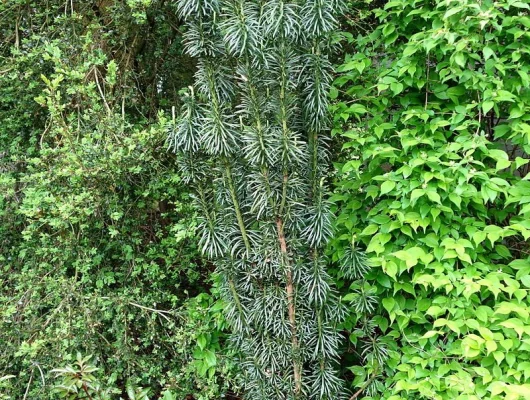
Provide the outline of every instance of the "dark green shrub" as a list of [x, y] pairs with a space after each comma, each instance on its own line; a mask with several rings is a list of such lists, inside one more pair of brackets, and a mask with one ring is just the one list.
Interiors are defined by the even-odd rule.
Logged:
[[[0, 48], [0, 375], [0, 398], [56, 399], [51, 390], [55, 383], [52, 369], [73, 362], [76, 353], [91, 354], [99, 369], [101, 387], [117, 389], [125, 396], [127, 383], [148, 389], [149, 396], [156, 397], [167, 387], [180, 398], [193, 394], [200, 399], [219, 398], [228, 383], [232, 366], [221, 350], [225, 327], [221, 312], [223, 305], [207, 294], [209, 287], [209, 267], [198, 254], [195, 237], [196, 220], [187, 189], [176, 172], [175, 157], [166, 151], [165, 116], [157, 114], [157, 103], [186, 85], [185, 75], [175, 75], [165, 62], [177, 63], [181, 54], [179, 35], [161, 2], [123, 2], [101, 2], [96, 6], [81, 2], [21, 2], [16, 0], [1, 3], [0, 32], [9, 32]], [[148, 34], [150, 41], [137, 49], [134, 39], [141, 32]], [[148, 93], [152, 84], [159, 89], [155, 100]], [[190, 76], [193, 66], [186, 65]]]

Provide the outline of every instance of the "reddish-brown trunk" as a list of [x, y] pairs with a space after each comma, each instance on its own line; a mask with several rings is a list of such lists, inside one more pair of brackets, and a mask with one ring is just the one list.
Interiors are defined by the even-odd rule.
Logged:
[[293, 364], [293, 369], [295, 385], [295, 395], [299, 395], [301, 391], [302, 380], [301, 375], [301, 369], [299, 359], [299, 345], [297, 336], [296, 321], [296, 310], [294, 301], [295, 293], [291, 267], [290, 267], [289, 263], [287, 246], [284, 231], [283, 221], [279, 216], [276, 221], [281, 252], [282, 254], [283, 264], [285, 268], [287, 281], [286, 287], [288, 307], [288, 315], [291, 326], [293, 357], [294, 355]]

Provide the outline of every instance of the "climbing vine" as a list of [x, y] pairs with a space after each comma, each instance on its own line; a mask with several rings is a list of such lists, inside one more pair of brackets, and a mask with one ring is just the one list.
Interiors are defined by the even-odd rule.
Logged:
[[[380, 24], [362, 37], [349, 36], [356, 52], [347, 55], [339, 68], [334, 91], [335, 137], [342, 141], [343, 159], [338, 165], [336, 194], [332, 197], [339, 212], [337, 226], [339, 233], [333, 242], [333, 258], [339, 262], [353, 246], [365, 251], [372, 269], [352, 283], [339, 275], [352, 306], [352, 315], [348, 320], [351, 342], [360, 347], [372, 342], [369, 352], [350, 357], [350, 369], [356, 376], [353, 385], [364, 389], [363, 395], [391, 400], [408, 399], [514, 399], [530, 397], [529, 374], [529, 311], [530, 265], [527, 240], [530, 236], [528, 166], [530, 149], [529, 34], [528, 2], [518, 1], [428, 1], [396, 0], [373, 12]], [[380, 306], [357, 307], [370, 300]]]

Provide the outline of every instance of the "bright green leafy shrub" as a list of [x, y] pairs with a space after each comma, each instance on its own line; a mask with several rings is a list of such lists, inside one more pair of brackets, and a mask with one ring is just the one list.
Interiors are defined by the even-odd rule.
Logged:
[[[344, 160], [338, 166], [339, 180], [334, 200], [339, 212], [337, 224], [339, 233], [333, 243], [334, 259], [340, 261], [352, 246], [364, 249], [373, 268], [354, 283], [344, 299], [351, 302], [352, 315], [345, 327], [359, 355], [349, 358], [355, 386], [365, 388], [364, 395], [390, 400], [409, 399], [508, 399], [529, 398], [530, 334], [529, 311], [530, 265], [527, 240], [530, 236], [528, 162], [530, 130], [529, 51], [530, 20], [527, 1], [429, 1], [395, 0], [374, 12], [381, 24], [355, 44], [355, 54], [347, 55], [331, 95], [338, 98], [333, 109], [337, 126], [333, 133], [342, 139]], [[380, 307], [358, 307], [364, 303], [380, 300]], [[339, 282], [351, 284], [338, 274]]]

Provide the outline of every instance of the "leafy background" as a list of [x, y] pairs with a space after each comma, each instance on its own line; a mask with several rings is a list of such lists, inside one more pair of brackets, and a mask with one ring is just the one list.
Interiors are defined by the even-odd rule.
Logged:
[[[330, 251], [338, 263], [355, 247], [365, 251], [372, 269], [359, 280], [351, 282], [336, 274], [344, 283], [345, 299], [355, 311], [347, 327], [351, 343], [361, 350], [367, 341], [380, 357], [350, 356], [350, 368], [360, 386], [367, 383], [371, 398], [393, 399], [513, 399], [529, 397], [528, 372], [528, 290], [530, 286], [528, 255], [528, 127], [528, 3], [516, 1], [497, 2], [391, 1], [373, 12], [379, 24], [376, 29], [357, 37], [347, 36], [355, 51], [346, 55], [331, 95], [338, 100], [333, 108], [336, 126], [332, 134], [342, 142], [343, 157], [337, 164], [337, 190], [333, 197], [338, 215], [338, 233]], [[366, 306], [358, 306], [364, 297]]]
[[[193, 62], [183, 54], [174, 7], [161, 1], [95, 2], [33, 2], [16, 0], [0, 4], [0, 35], [6, 38], [0, 49], [0, 173], [0, 377], [0, 398], [33, 399], [85, 396], [82, 386], [87, 383], [93, 397], [102, 388], [108, 397], [155, 398], [162, 392], [179, 399], [197, 392], [197, 398], [217, 398], [231, 379], [226, 374], [230, 364], [220, 350], [226, 324], [221, 314], [223, 306], [208, 292], [214, 283], [210, 278], [210, 267], [198, 254], [195, 237], [195, 210], [190, 204], [188, 192], [176, 172], [174, 157], [166, 151], [166, 115], [171, 116], [170, 104], [178, 104], [178, 91], [193, 75]], [[69, 364], [77, 373], [84, 367], [96, 378], [84, 377], [69, 389], [53, 390], [56, 385], [72, 386], [51, 370]]]
[[[191, 84], [196, 65], [182, 50], [182, 28], [173, 2], [146, 0], [80, 2], [11, 0], [0, 3], [0, 344], [0, 399], [85, 398], [86, 391], [101, 398], [219, 399], [235, 397], [238, 364], [226, 345], [227, 327], [212, 266], [198, 255], [195, 212], [171, 154], [166, 151], [166, 123], [173, 119], [172, 106], [180, 105], [179, 90]], [[393, 0], [387, 1], [351, 1], [341, 17], [331, 111], [333, 118], [333, 210], [336, 215], [335, 234], [327, 250], [330, 271], [349, 313], [341, 328], [344, 338], [341, 351], [341, 371], [354, 399], [522, 399], [530, 397], [529, 315], [530, 263], [528, 259], [529, 217], [529, 30], [528, 1], [458, 1]]]

